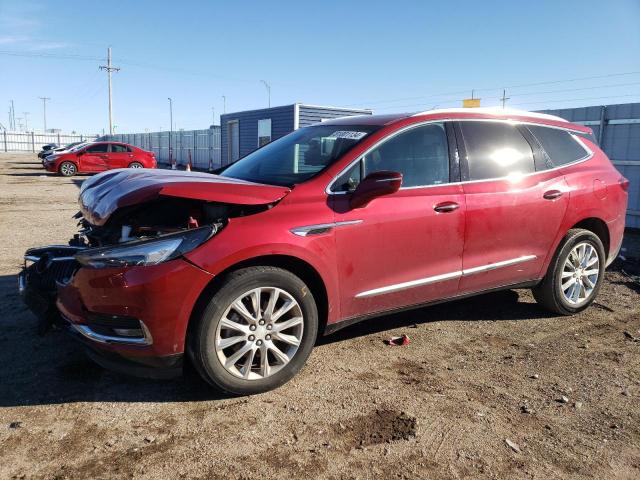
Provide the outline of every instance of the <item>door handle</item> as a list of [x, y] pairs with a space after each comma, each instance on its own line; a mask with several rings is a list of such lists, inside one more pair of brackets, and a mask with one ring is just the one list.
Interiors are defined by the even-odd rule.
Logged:
[[549, 200], [553, 200], [558, 198], [562, 196], [564, 192], [557, 190], [549, 190], [543, 194], [543, 198]]
[[455, 202], [441, 202], [443, 203], [436, 204], [433, 208], [436, 212], [441, 213], [445, 213], [452, 212], [460, 208], [459, 204]]

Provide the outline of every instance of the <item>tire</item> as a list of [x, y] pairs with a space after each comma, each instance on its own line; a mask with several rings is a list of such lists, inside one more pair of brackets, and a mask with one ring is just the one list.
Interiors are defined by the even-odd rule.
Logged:
[[[302, 280], [287, 270], [268, 266], [258, 266], [240, 269], [229, 274], [223, 279], [222, 287], [217, 290], [189, 330], [188, 353], [195, 368], [208, 383], [226, 393], [237, 395], [250, 395], [274, 389], [292, 379], [305, 363], [315, 343], [318, 327], [318, 316], [316, 303], [309, 289]], [[260, 314], [256, 315], [254, 306], [260, 297]], [[238, 310], [234, 305], [242, 304]]]
[[[537, 302], [550, 311], [563, 315], [573, 315], [585, 309], [595, 300], [603, 281], [606, 258], [604, 247], [599, 237], [590, 231], [582, 229], [573, 229], [568, 232], [554, 256], [547, 272], [541, 283], [532, 289], [533, 295]], [[596, 255], [598, 264], [593, 264], [586, 268], [584, 266], [594, 261]], [[580, 258], [580, 250], [584, 245], [585, 256]], [[573, 251], [573, 257], [569, 258]], [[589, 275], [589, 271], [594, 273]]]
[[128, 166], [128, 168], [144, 168], [144, 167], [140, 162], [134, 161], [136, 162], [131, 162]]
[[77, 172], [77, 168], [75, 164], [72, 162], [66, 161], [61, 163], [59, 167], [59, 174], [65, 177], [70, 177], [74, 176]]

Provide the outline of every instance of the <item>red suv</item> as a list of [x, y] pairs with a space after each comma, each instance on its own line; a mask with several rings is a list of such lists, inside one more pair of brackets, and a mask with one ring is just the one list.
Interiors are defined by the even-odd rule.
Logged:
[[48, 156], [43, 162], [45, 169], [50, 172], [55, 172], [68, 177], [80, 173], [92, 173], [119, 168], [156, 168], [157, 164], [154, 153], [146, 151], [129, 144], [112, 142], [97, 142], [88, 144], [84, 144], [68, 151]]
[[590, 129], [555, 117], [518, 111], [477, 109], [432, 111], [413, 115], [359, 116], [328, 121], [296, 131], [261, 148], [214, 175], [171, 171], [108, 171], [84, 182], [79, 197], [82, 233], [67, 245], [28, 250], [20, 285], [28, 303], [45, 319], [59, 317], [85, 342], [92, 357], [104, 366], [143, 375], [170, 375], [180, 372], [184, 353], [208, 382], [229, 393], [250, 394], [274, 388], [291, 379], [305, 362], [319, 334], [328, 333], [361, 320], [399, 310], [499, 289], [531, 288], [540, 305], [558, 314], [571, 315], [591, 305], [603, 281], [604, 269], [616, 257], [623, 237], [628, 181], [619, 174], [595, 142]]

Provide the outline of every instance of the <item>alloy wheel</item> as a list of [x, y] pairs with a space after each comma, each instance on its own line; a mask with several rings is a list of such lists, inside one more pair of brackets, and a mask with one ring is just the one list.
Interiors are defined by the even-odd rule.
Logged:
[[219, 360], [224, 368], [233, 375], [248, 380], [263, 379], [276, 373], [288, 364], [297, 352], [302, 340], [304, 325], [302, 309], [293, 296], [281, 288], [273, 287], [259, 287], [244, 293], [236, 298], [226, 310], [219, 323], [215, 335], [215, 349]]
[[63, 163], [61, 166], [61, 173], [65, 176], [70, 176], [74, 175], [76, 170], [75, 166], [71, 163]]
[[599, 255], [595, 247], [588, 242], [581, 242], [574, 247], [565, 260], [561, 274], [561, 287], [565, 300], [570, 304], [575, 306], [580, 305], [590, 298], [597, 284], [600, 272], [600, 260]]

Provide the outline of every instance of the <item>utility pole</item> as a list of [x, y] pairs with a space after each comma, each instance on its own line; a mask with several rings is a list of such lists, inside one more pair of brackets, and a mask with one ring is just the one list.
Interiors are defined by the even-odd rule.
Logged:
[[223, 114], [226, 114], [226, 96], [223, 95], [222, 97], [223, 101]]
[[265, 81], [266, 80], [261, 80], [262, 84], [263, 83], [267, 90], [268, 96], [268, 106], [270, 109], [270, 104], [271, 88], [270, 84]]
[[37, 97], [43, 101], [43, 118], [44, 130], [45, 134], [47, 130], [46, 115], [46, 103], [49, 99], [50, 100], [52, 99], [48, 97]]
[[170, 121], [169, 142], [169, 161], [172, 167], [173, 170], [174, 168], [172, 154], [173, 153], [172, 148], [172, 139], [173, 129], [172, 108], [172, 99], [168, 96], [170, 115]]
[[109, 47], [108, 50], [107, 65], [98, 67], [102, 70], [106, 70], [108, 75], [108, 94], [109, 116], [109, 127], [110, 135], [113, 135], [112, 105], [112, 82], [111, 73], [114, 71], [118, 71], [121, 69], [118, 67], [113, 67], [111, 61], [111, 47]]
[[503, 110], [505, 108], [506, 100], [509, 100], [510, 98], [511, 97], [506, 97], [506, 89], [503, 89], [503, 95], [501, 99], [502, 105]]
[[25, 123], [25, 131], [28, 131], [28, 115], [31, 113], [29, 112], [23, 112]]
[[12, 129], [15, 130], [16, 130], [16, 124], [15, 111], [14, 102], [15, 101], [11, 100], [12, 122]]
[[22, 117], [19, 117], [17, 118], [18, 122], [19, 131], [22, 131], [23, 127], [22, 121]]

